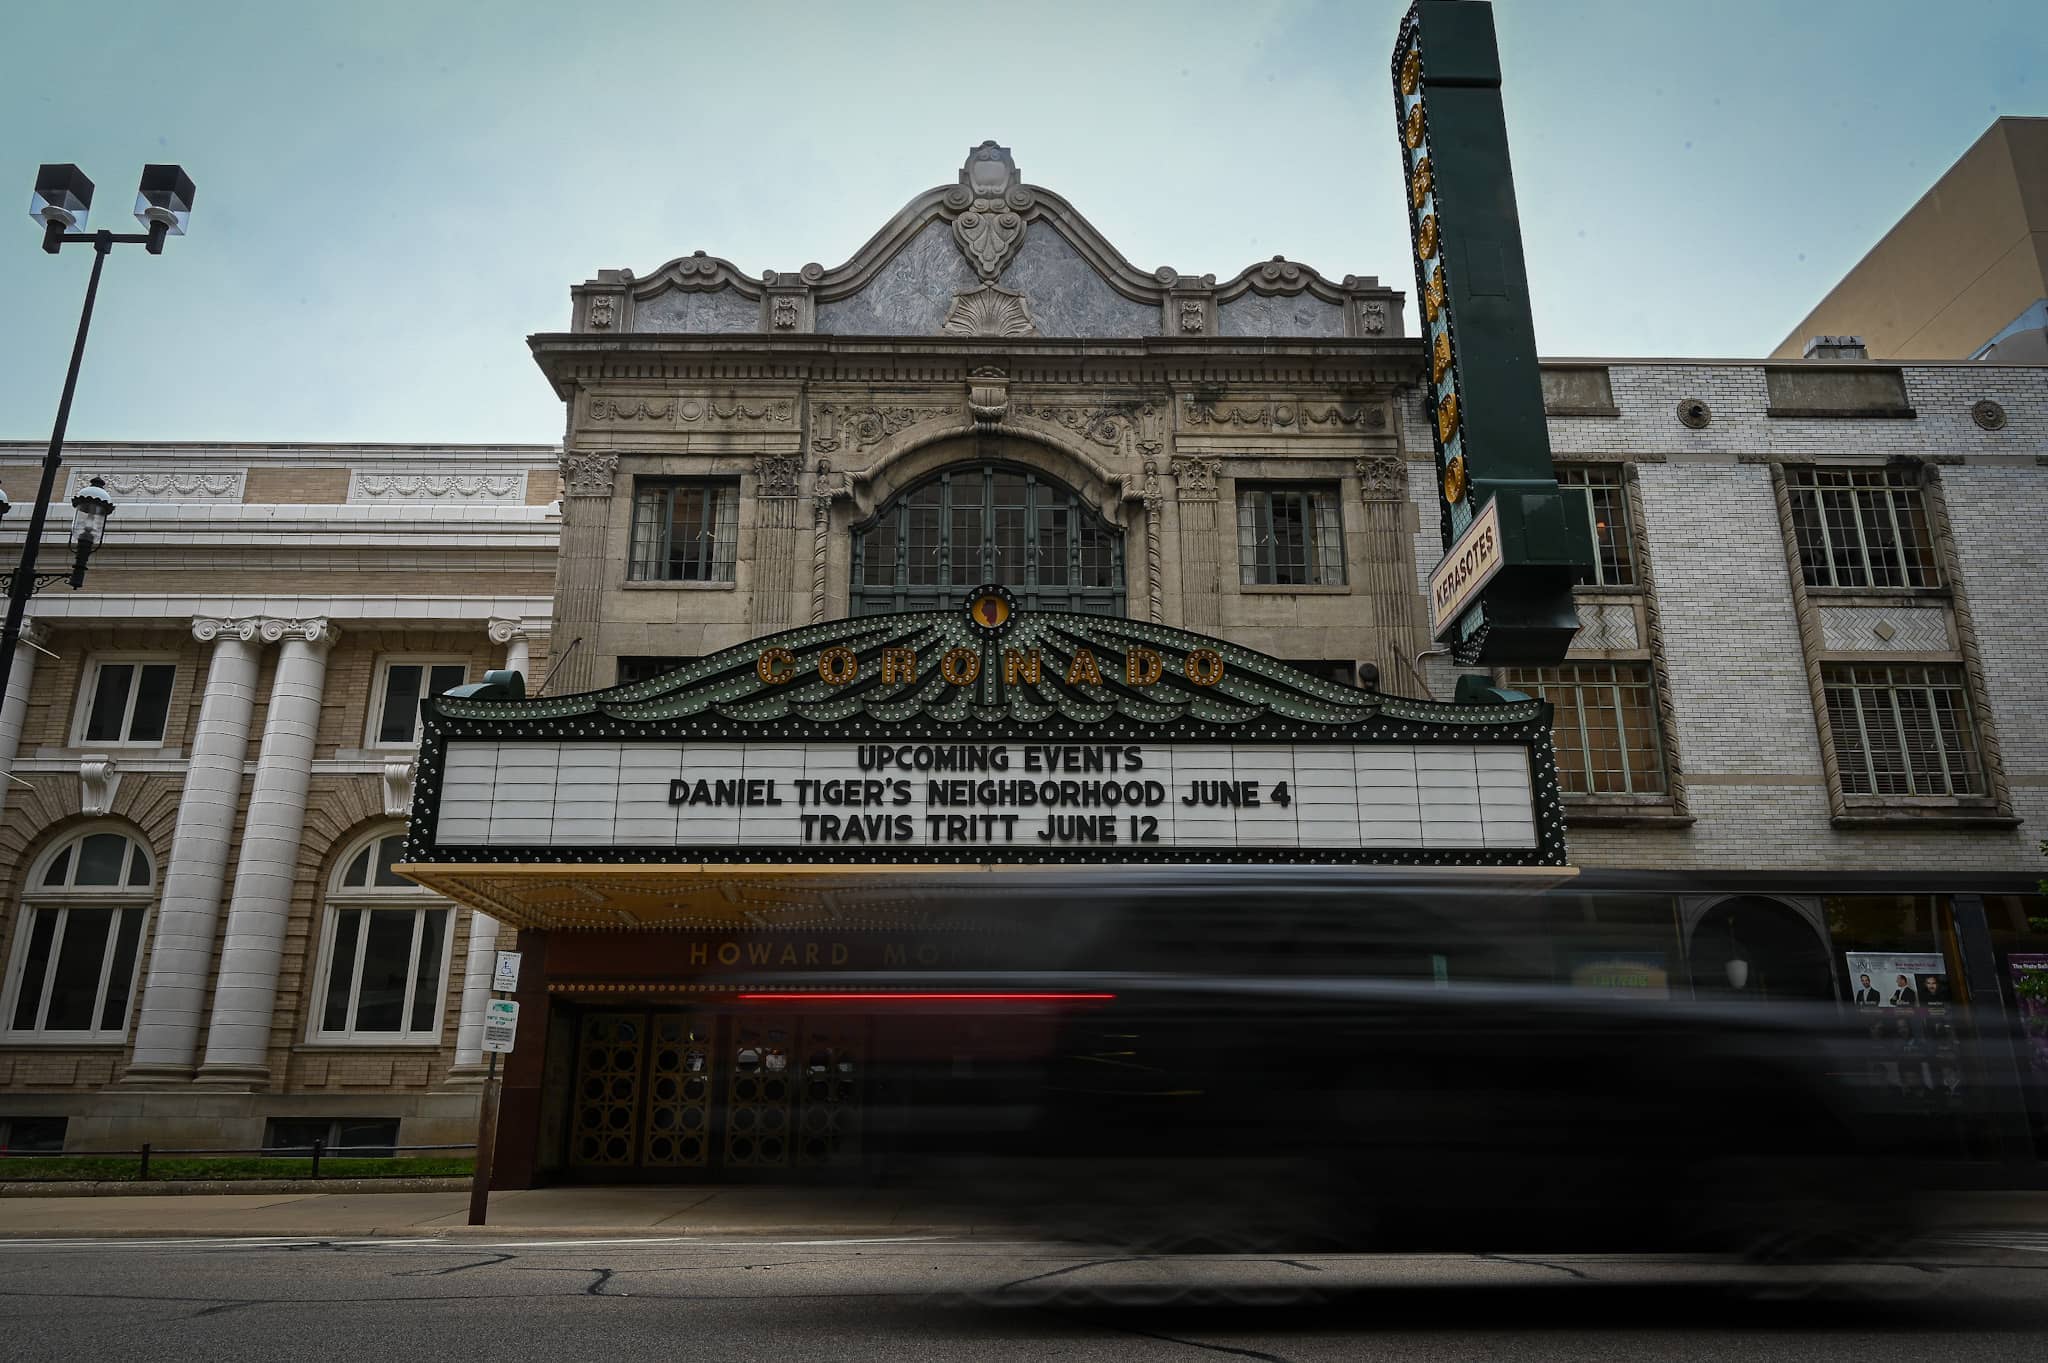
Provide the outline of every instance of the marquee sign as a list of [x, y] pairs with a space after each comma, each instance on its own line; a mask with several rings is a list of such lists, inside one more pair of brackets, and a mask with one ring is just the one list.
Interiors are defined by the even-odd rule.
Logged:
[[1536, 700], [1462, 706], [1384, 696], [1323, 680], [1227, 642], [1131, 619], [1023, 610], [1007, 594], [984, 588], [958, 609], [853, 618], [775, 634], [692, 663], [661, 678], [582, 695], [529, 699], [485, 684], [423, 702], [423, 742], [406, 861], [423, 864], [889, 864], [1242, 861], [1501, 866], [1564, 865], [1563, 821], [1550, 745], [1549, 706]]
[[1435, 637], [1451, 645], [1460, 663], [1552, 663], [1562, 659], [1578, 626], [1570, 585], [1591, 572], [1592, 540], [1582, 501], [1562, 497], [1552, 466], [1500, 91], [1501, 79], [1490, 6], [1465, 0], [1417, 0], [1404, 21], [1393, 54], [1394, 115], [1402, 152], [1426, 351], [1424, 391], [1436, 453], [1446, 562], [1463, 556], [1473, 545], [1472, 527], [1489, 509], [1495, 517], [1496, 568], [1485, 585], [1459, 598], [1459, 611], [1435, 621]]

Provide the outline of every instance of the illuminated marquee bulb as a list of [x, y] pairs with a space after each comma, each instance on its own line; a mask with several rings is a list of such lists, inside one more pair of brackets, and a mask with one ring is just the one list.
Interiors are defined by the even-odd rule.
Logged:
[[1426, 154], [1417, 160], [1411, 178], [1410, 185], [1411, 207], [1418, 211], [1431, 190], [1433, 182], [1430, 158]]
[[1452, 356], [1448, 333], [1439, 333], [1432, 348], [1431, 369], [1432, 384], [1441, 384], [1451, 366]]
[[1435, 255], [1437, 243], [1437, 227], [1435, 218], [1433, 213], [1424, 216], [1417, 234], [1416, 249], [1418, 259], [1426, 260]]

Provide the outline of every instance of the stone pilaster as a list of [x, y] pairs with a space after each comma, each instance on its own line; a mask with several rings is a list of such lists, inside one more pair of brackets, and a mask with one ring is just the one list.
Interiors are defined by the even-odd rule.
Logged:
[[228, 856], [241, 787], [259, 665], [258, 621], [203, 618], [193, 621], [193, 635], [213, 648], [157, 911], [148, 972], [138, 1008], [133, 1054], [123, 1082], [138, 1084], [187, 1079], [192, 1075]]
[[1381, 689], [1397, 694], [1408, 694], [1413, 688], [1413, 657], [1429, 643], [1420, 615], [1421, 599], [1416, 590], [1417, 572], [1412, 557], [1412, 534], [1405, 522], [1408, 497], [1405, 461], [1397, 453], [1358, 458], [1355, 465], [1362, 499], [1361, 526], [1364, 542], [1364, 561], [1359, 586], [1368, 603], [1374, 630], [1373, 660], [1379, 671]]
[[327, 620], [264, 621], [262, 636], [283, 641], [267, 712], [230, 903], [200, 1080], [259, 1083], [268, 1079], [267, 1057], [278, 976], [289, 918], [328, 653], [338, 634]]
[[[608, 534], [619, 455], [612, 451], [571, 450], [562, 460], [565, 490], [557, 571], [554, 671], [549, 685], [555, 694], [586, 691], [596, 686], [597, 634], [605, 588], [613, 568], [608, 551]], [[630, 504], [620, 514], [631, 516]]]
[[25, 620], [15, 655], [6, 695], [0, 699], [0, 813], [4, 813], [8, 798], [12, 769], [25, 723], [27, 703], [35, 669], [36, 647], [45, 641], [45, 633], [32, 622]]
[[801, 501], [799, 494], [803, 460], [795, 454], [756, 456], [751, 492], [754, 550], [750, 565], [750, 624], [755, 634], [772, 632], [798, 624], [794, 607], [799, 593], [798, 573], [803, 556]]
[[[1212, 632], [1220, 625], [1219, 535], [1225, 527], [1219, 523], [1218, 505], [1221, 459], [1206, 457], [1174, 457], [1170, 470], [1176, 482], [1181, 567], [1182, 627], [1201, 632]], [[1234, 542], [1234, 523], [1230, 527]]]

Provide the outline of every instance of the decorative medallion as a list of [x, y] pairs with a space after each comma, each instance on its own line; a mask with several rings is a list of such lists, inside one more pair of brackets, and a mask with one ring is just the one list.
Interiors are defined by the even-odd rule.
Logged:
[[1974, 403], [1970, 410], [1971, 419], [1981, 428], [1988, 431], [2002, 430], [2007, 424], [2007, 415], [2003, 406], [1994, 400], [1986, 399]]
[[1680, 401], [1677, 405], [1677, 415], [1682, 424], [1692, 429], [1704, 429], [1710, 424], [1712, 417], [1711, 408], [1705, 401], [1695, 398], [1688, 398]]
[[970, 414], [977, 429], [987, 433], [997, 429], [1007, 417], [1009, 409], [1009, 396], [1006, 373], [999, 367], [986, 366], [975, 369], [971, 374], [968, 392], [968, 405]]
[[976, 589], [969, 597], [966, 608], [969, 622], [983, 637], [991, 639], [999, 637], [1008, 626], [1016, 610], [1016, 599], [1008, 589], [998, 584], [988, 584]]
[[1447, 502], [1455, 504], [1463, 500], [1467, 490], [1468, 477], [1465, 462], [1461, 456], [1453, 456], [1445, 466], [1443, 477], [1443, 496]]

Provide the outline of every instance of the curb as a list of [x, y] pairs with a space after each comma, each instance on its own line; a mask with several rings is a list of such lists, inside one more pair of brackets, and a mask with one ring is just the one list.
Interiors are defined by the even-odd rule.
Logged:
[[473, 1181], [467, 1177], [423, 1178], [392, 1178], [375, 1178], [211, 1180], [207, 1179], [128, 1181], [56, 1181], [12, 1180], [0, 1183], [0, 1198], [37, 1198], [123, 1196], [165, 1196], [235, 1194], [295, 1194], [458, 1192], [469, 1190]]

